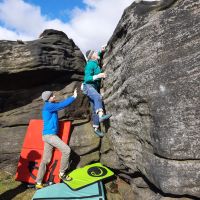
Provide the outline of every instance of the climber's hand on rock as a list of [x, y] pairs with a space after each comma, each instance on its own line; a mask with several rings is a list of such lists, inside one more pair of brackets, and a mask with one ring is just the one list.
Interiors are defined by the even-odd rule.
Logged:
[[104, 45], [101, 47], [101, 51], [102, 53], [106, 51], [106, 45]]
[[98, 78], [106, 78], [106, 74], [104, 73], [100, 73], [99, 75], [98, 73]]

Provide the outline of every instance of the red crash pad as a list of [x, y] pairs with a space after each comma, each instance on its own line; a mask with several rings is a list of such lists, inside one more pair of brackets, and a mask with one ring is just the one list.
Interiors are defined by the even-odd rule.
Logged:
[[[42, 120], [30, 120], [24, 140], [18, 164], [16, 176], [16, 180], [28, 183], [35, 183], [35, 181], [42, 156], [44, 144], [42, 140], [42, 136], [43, 122]], [[53, 153], [53, 155], [51, 161], [47, 167], [46, 175], [45, 176], [43, 181], [46, 182], [53, 182], [58, 183], [59, 181], [58, 175], [60, 166], [61, 153], [59, 150], [55, 149]], [[69, 121], [64, 121], [59, 123], [59, 128], [60, 128], [58, 136], [67, 144], [68, 144], [70, 133], [71, 122]]]

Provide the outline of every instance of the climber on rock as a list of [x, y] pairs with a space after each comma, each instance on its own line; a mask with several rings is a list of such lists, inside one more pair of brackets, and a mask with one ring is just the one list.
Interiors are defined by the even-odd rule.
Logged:
[[90, 103], [91, 104], [93, 113], [92, 114], [94, 132], [95, 132], [97, 136], [102, 137], [105, 135], [100, 131], [100, 122], [102, 122], [105, 120], [109, 119], [111, 116], [111, 114], [104, 114], [102, 96], [100, 95], [100, 91], [101, 79], [102, 79], [106, 78], [106, 74], [101, 72], [102, 71], [99, 65], [99, 58], [101, 58], [105, 50], [105, 46], [104, 48], [102, 48], [101, 52], [98, 53], [93, 50], [88, 50], [86, 53], [87, 63], [85, 67], [84, 76], [84, 81], [82, 85], [82, 90], [84, 94], [88, 96]]

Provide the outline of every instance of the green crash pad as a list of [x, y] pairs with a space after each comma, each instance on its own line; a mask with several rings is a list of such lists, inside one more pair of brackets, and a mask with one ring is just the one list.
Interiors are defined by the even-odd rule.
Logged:
[[96, 163], [94, 164], [88, 165], [82, 168], [79, 168], [75, 170], [68, 174], [72, 179], [71, 181], [66, 181], [65, 183], [73, 190], [77, 190], [84, 187], [96, 182], [102, 180], [111, 176], [115, 174], [111, 171], [111, 170], [104, 166], [100, 163]]
[[105, 200], [105, 196], [104, 194], [102, 182], [98, 182], [76, 191], [71, 190], [66, 184], [62, 183], [52, 185], [44, 188], [37, 191], [36, 192], [33, 197], [32, 200], [64, 200], [68, 199], [73, 200], [71, 199], [82, 200]]

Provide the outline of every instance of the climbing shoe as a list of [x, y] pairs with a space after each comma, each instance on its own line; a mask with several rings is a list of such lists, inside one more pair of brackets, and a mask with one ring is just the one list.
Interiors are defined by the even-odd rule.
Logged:
[[72, 180], [73, 179], [69, 176], [65, 174], [61, 175], [62, 174], [59, 174], [59, 178], [64, 182], [67, 182]]
[[95, 134], [99, 137], [103, 137], [104, 136], [104, 132], [103, 134], [99, 129], [94, 129]]
[[37, 183], [36, 182], [35, 187], [36, 190], [41, 189], [45, 187], [43, 184]]
[[107, 115], [104, 115], [100, 117], [99, 118], [99, 122], [103, 122], [103, 121], [108, 119], [113, 115], [109, 114], [105, 114]]

